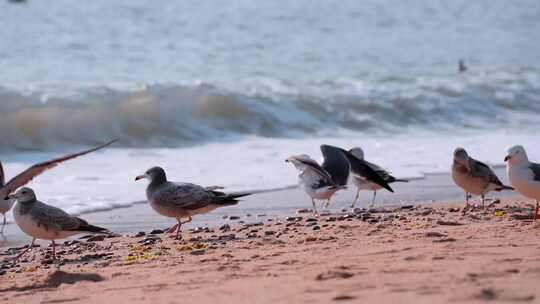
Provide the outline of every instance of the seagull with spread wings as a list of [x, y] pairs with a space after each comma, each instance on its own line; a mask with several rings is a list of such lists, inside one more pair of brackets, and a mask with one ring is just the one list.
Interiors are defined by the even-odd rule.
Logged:
[[452, 169], [452, 177], [456, 185], [465, 190], [466, 200], [466, 209], [469, 205], [469, 194], [477, 195], [481, 196], [482, 206], [484, 206], [485, 196], [488, 192], [494, 191], [513, 190], [513, 188], [503, 184], [489, 166], [469, 156], [467, 152], [462, 148], [459, 147], [454, 150]]
[[540, 195], [540, 164], [529, 161], [528, 157], [525, 150], [521, 145], [511, 147], [508, 151], [508, 155], [504, 159], [507, 164], [507, 173], [511, 185], [522, 195], [536, 200], [536, 207], [534, 213], [534, 222], [538, 219]]
[[400, 179], [396, 178], [383, 168], [375, 164], [369, 162], [364, 159], [364, 153], [362, 149], [358, 147], [355, 147], [348, 151], [348, 157], [351, 164], [352, 181], [357, 187], [356, 195], [351, 207], [354, 208], [358, 200], [360, 190], [369, 190], [373, 191], [373, 197], [371, 205], [374, 205], [377, 191], [383, 188], [391, 192], [394, 192], [389, 184], [395, 182], [408, 182], [408, 180]]
[[320, 148], [324, 158], [324, 162], [320, 165], [309, 156], [305, 154], [297, 155], [289, 157], [286, 161], [291, 163], [295, 166], [299, 173], [298, 177], [300, 185], [307, 194], [311, 197], [314, 213], [317, 213], [315, 200], [325, 200], [325, 207], [328, 207], [331, 197], [338, 191], [346, 188], [350, 170], [350, 165], [346, 155], [342, 149], [328, 145], [322, 145]]
[[6, 221], [5, 213], [9, 211], [14, 203], [14, 199], [8, 198], [8, 195], [12, 193], [18, 188], [23, 186], [29, 182], [35, 177], [65, 161], [99, 150], [108, 146], [117, 141], [117, 138], [94, 148], [71, 154], [36, 164], [30, 167], [10, 180], [6, 184], [3, 168], [0, 161], [0, 212], [3, 216], [3, 223], [0, 231], [2, 235]]

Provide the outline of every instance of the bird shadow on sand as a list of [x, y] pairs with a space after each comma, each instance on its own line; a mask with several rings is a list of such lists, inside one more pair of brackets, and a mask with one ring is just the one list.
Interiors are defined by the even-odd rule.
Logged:
[[94, 273], [70, 273], [58, 270], [56, 271], [47, 276], [47, 277], [44, 281], [40, 283], [36, 283], [31, 285], [19, 287], [15, 286], [3, 289], [0, 289], [0, 292], [15, 291], [27, 291], [31, 290], [51, 288], [55, 288], [63, 284], [74, 284], [78, 282], [82, 282], [86, 281], [91, 282], [99, 282], [104, 280], [104, 278], [98, 274]]

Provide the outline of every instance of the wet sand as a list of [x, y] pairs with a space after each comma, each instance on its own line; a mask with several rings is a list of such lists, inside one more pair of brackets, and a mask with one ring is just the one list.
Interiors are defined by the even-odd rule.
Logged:
[[[17, 263], [3, 262], [0, 271], [0, 298], [3, 303], [94, 303], [100, 301], [104, 303], [298, 303], [360, 302], [371, 303], [445, 303], [452, 302], [475, 303], [491, 302], [512, 303], [536, 303], [540, 296], [540, 229], [533, 227], [531, 220], [532, 204], [519, 198], [507, 198], [500, 202], [490, 202], [488, 209], [477, 208], [463, 213], [462, 204], [428, 204], [413, 206], [406, 205], [368, 210], [359, 209], [354, 213], [336, 213], [315, 217], [307, 212], [280, 219], [267, 218], [253, 223], [230, 223], [224, 226], [183, 233], [184, 240], [176, 240], [169, 234], [156, 231], [127, 236], [97, 237], [66, 242], [59, 254], [62, 260], [61, 267], [51, 264], [49, 248], [35, 248]], [[20, 250], [11, 248], [0, 258], [7, 259]]]

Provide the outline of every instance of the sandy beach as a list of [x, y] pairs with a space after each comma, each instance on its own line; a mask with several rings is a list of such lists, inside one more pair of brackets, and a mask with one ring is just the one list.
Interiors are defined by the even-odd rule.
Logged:
[[[61, 261], [53, 265], [49, 243], [41, 241], [17, 262], [12, 262], [12, 257], [22, 250], [29, 240], [14, 224], [8, 226], [0, 257], [0, 299], [6, 303], [94, 303], [98, 301], [125, 303], [178, 303], [183, 302], [212, 303], [217, 301], [231, 303], [301, 303], [356, 302], [379, 303], [431, 303], [500, 301], [505, 302], [534, 302], [538, 300], [540, 269], [540, 246], [537, 242], [540, 232], [531, 222], [532, 203], [511, 191], [498, 193], [489, 200], [486, 207], [463, 211], [462, 191], [453, 185], [449, 174], [436, 174], [406, 183], [394, 184], [395, 194], [380, 191], [377, 207], [367, 208], [372, 193], [363, 191], [361, 205], [354, 212], [348, 208], [353, 194], [352, 189], [339, 193], [326, 214], [315, 216], [306, 209], [311, 207], [304, 193], [296, 188], [262, 193], [246, 198], [240, 206], [219, 209], [212, 213], [195, 218], [193, 222], [183, 227], [183, 240], [177, 240], [163, 231], [174, 222], [159, 216], [145, 202], [131, 207], [81, 215], [88, 221], [111, 229], [112, 235], [84, 235], [65, 240], [58, 253]], [[497, 168], [497, 174], [505, 179], [504, 168]]]
[[[223, 1], [168, 1], [166, 5], [153, 1], [54, 1], [0, 0], [0, 272], [0, 304], [67, 303], [430, 303], [540, 303], [540, 219], [537, 226], [532, 212], [540, 199], [540, 42], [540, 1], [413, 1], [369, 0]], [[472, 207], [465, 208], [465, 191], [482, 197], [471, 197]], [[175, 238], [170, 231], [182, 224]]]
[[[128, 236], [99, 237], [67, 241], [59, 254], [63, 261], [59, 268], [50, 264], [48, 249], [43, 247], [34, 248], [18, 263], [2, 262], [0, 281], [1, 300], [5, 303], [94, 303], [98, 301], [122, 303], [216, 303], [304, 303], [355, 302], [378, 303], [426, 303], [537, 302], [539, 297], [540, 259], [539, 230], [530, 221], [532, 205], [519, 197], [491, 201], [487, 209], [478, 208], [462, 213], [462, 203], [407, 205], [366, 210], [361, 208], [354, 213], [334, 213], [315, 217], [308, 213], [247, 224], [233, 224], [183, 234], [185, 240], [179, 241], [160, 231], [140, 233]], [[4, 260], [19, 250], [12, 249], [3, 253]]]

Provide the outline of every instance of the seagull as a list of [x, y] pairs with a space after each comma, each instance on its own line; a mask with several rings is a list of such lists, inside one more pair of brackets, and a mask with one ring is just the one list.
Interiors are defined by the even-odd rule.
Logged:
[[347, 152], [353, 156], [348, 158], [354, 160], [357, 164], [351, 168], [352, 172], [352, 181], [357, 186], [357, 190], [355, 198], [350, 208], [354, 208], [358, 200], [360, 190], [373, 190], [373, 197], [371, 205], [374, 205], [377, 191], [384, 188], [391, 192], [395, 192], [388, 184], [395, 182], [408, 182], [408, 180], [402, 179], [398, 179], [391, 175], [389, 172], [377, 165], [369, 162], [364, 159], [364, 153], [362, 149], [358, 147], [354, 147]]
[[507, 172], [510, 183], [519, 193], [525, 196], [536, 200], [536, 207], [534, 213], [534, 222], [538, 219], [540, 195], [540, 164], [536, 163], [530, 162], [524, 148], [519, 145], [510, 148], [507, 155], [504, 160], [507, 164]]
[[466, 151], [463, 148], [459, 147], [454, 150], [452, 169], [452, 177], [456, 185], [465, 190], [466, 200], [466, 209], [469, 205], [469, 193], [472, 194], [481, 196], [482, 206], [484, 206], [485, 196], [488, 192], [495, 191], [510, 190], [514, 190], [512, 187], [504, 185], [492, 170], [485, 164], [470, 157]]
[[56, 166], [60, 163], [104, 148], [119, 140], [115, 139], [96, 147], [88, 150], [87, 150], [71, 154], [36, 164], [30, 167], [10, 180], [6, 184], [2, 164], [0, 161], [0, 212], [3, 216], [3, 222], [0, 234], [3, 235], [4, 227], [6, 223], [6, 218], [5, 213], [9, 211], [14, 203], [14, 199], [7, 199], [8, 195], [12, 193], [18, 188], [23, 186], [29, 182], [35, 177], [43, 173], [43, 172]]
[[22, 231], [33, 238], [29, 246], [14, 259], [17, 259], [32, 248], [36, 239], [51, 240], [52, 244], [53, 262], [56, 258], [55, 246], [56, 246], [55, 240], [69, 237], [81, 233], [108, 233], [107, 229], [88, 224], [85, 220], [79, 218], [71, 215], [58, 208], [46, 204], [38, 200], [33, 190], [27, 187], [23, 187], [14, 194], [10, 194], [10, 199], [16, 199], [17, 203], [13, 209], [15, 221]]
[[345, 189], [349, 175], [350, 169], [350, 165], [348, 160], [342, 149], [328, 145], [321, 145], [320, 148], [324, 158], [322, 165], [320, 165], [308, 155], [304, 154], [291, 156], [285, 161], [291, 163], [295, 166], [299, 173], [298, 178], [299, 184], [311, 198], [313, 206], [314, 213], [317, 213], [315, 200], [325, 200], [325, 208], [329, 206], [330, 200], [334, 193], [340, 190]]
[[[219, 186], [204, 187], [190, 183], [171, 182], [167, 180], [166, 174], [164, 169], [160, 167], [153, 167], [145, 172], [145, 174], [137, 176], [134, 180], [147, 179], [151, 181], [146, 190], [147, 199], [153, 209], [158, 213], [163, 216], [175, 218], [178, 223], [168, 230], [169, 234], [176, 231], [176, 239], [180, 238], [181, 225], [191, 222], [194, 215], [207, 213], [216, 209], [216, 208], [235, 205], [239, 202], [238, 198], [252, 194], [250, 193], [225, 193], [217, 190], [223, 188]], [[182, 218], [187, 218], [187, 220], [182, 222]]]

